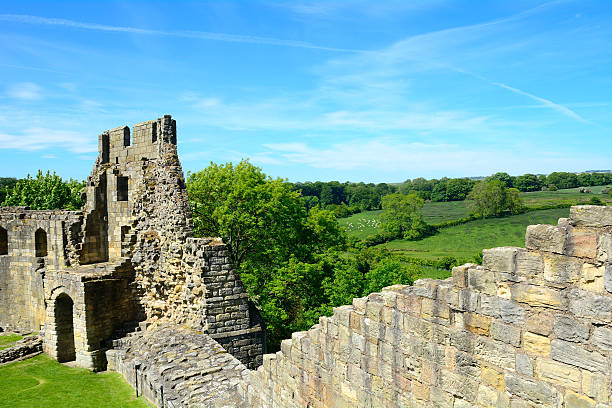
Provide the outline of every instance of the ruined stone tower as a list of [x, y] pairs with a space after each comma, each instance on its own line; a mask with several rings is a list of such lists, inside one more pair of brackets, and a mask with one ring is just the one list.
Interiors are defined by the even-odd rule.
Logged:
[[40, 331], [43, 335], [45, 352], [61, 361], [75, 360], [78, 365], [97, 370], [106, 368], [106, 353], [114, 340], [135, 329], [152, 328], [168, 321], [194, 331], [206, 333], [247, 366], [254, 367], [260, 365], [265, 346], [261, 320], [255, 308], [250, 305], [245, 291], [230, 262], [225, 245], [217, 238], [193, 238], [191, 217], [183, 173], [177, 154], [176, 122], [168, 114], [159, 119], [135, 125], [131, 133], [129, 127], [118, 127], [99, 135], [99, 154], [85, 188], [86, 203], [82, 211], [32, 211], [22, 207], [0, 208], [0, 325]]

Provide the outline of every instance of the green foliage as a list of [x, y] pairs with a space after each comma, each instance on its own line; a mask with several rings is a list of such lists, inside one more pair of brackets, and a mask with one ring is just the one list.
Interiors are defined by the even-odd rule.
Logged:
[[483, 181], [476, 184], [468, 196], [469, 204], [472, 210], [473, 215], [484, 218], [494, 216], [498, 216], [507, 211], [512, 214], [517, 214], [524, 210], [524, 206], [520, 197], [518, 189], [507, 188], [501, 180], [491, 180], [489, 181]]
[[50, 359], [45, 353], [27, 360], [8, 364], [0, 367], [0, 407], [23, 408], [39, 407], [52, 408], [87, 408], [92, 407], [107, 408], [140, 407], [144, 408], [148, 406], [143, 399], [136, 399], [134, 391], [125, 381], [119, 373], [110, 372], [94, 373], [86, 369], [68, 367]]
[[24, 179], [18, 180], [13, 188], [8, 192], [2, 206], [27, 206], [34, 210], [59, 209], [78, 210], [83, 207], [84, 202], [81, 196], [85, 183], [72, 179], [65, 181], [54, 173], [48, 172], [44, 175], [40, 169], [34, 179], [29, 175]]
[[419, 274], [419, 266], [411, 263], [406, 264], [396, 259], [390, 258], [385, 258], [376, 266], [366, 273], [366, 283], [364, 295], [370, 293], [379, 291], [384, 287], [396, 284], [402, 284], [411, 285]]
[[513, 186], [520, 191], [526, 192], [533, 191], [537, 191], [541, 189], [542, 185], [540, 181], [536, 175], [530, 174], [525, 174], [515, 178], [514, 181]]
[[590, 198], [589, 203], [589, 204], [594, 205], [606, 205], [601, 199], [595, 196], [594, 196]]
[[395, 193], [383, 197], [383, 211], [381, 215], [382, 229], [389, 234], [406, 239], [417, 239], [423, 236], [427, 230], [427, 224], [424, 222], [421, 211], [424, 202], [417, 194], [413, 193], [405, 195], [399, 193]]
[[17, 179], [15, 178], [0, 177], [0, 203], [4, 202], [5, 199], [7, 194], [10, 190], [14, 188], [15, 184], [17, 183]]

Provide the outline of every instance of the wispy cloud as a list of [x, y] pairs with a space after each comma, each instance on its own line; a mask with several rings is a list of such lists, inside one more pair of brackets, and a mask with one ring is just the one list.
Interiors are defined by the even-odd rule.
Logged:
[[125, 26], [119, 26], [82, 22], [67, 19], [53, 18], [49, 18], [29, 15], [7, 14], [0, 14], [0, 21], [5, 21], [28, 24], [58, 26], [96, 31], [123, 33], [146, 35], [164, 36], [196, 39], [216, 41], [240, 43], [248, 43], [321, 50], [325, 51], [340, 52], [363, 52], [364, 50], [351, 49], [318, 45], [310, 42], [266, 37], [239, 35], [223, 33], [189, 30], [167, 31]]
[[543, 105], [561, 113], [567, 116], [577, 120], [584, 123], [591, 123], [572, 110], [567, 107], [549, 100], [532, 94], [516, 88], [507, 85], [503, 83], [496, 82], [492, 82], [493, 85], [506, 89], [517, 94], [525, 96], [539, 102]]
[[44, 128], [27, 128], [21, 132], [12, 134], [0, 133], [0, 149], [13, 149], [29, 151], [35, 151], [42, 150], [53, 147], [64, 146], [68, 150], [75, 153], [87, 153], [97, 151], [97, 146], [93, 137], [69, 130], [59, 130]]
[[19, 83], [9, 86], [6, 93], [9, 97], [22, 100], [37, 100], [42, 99], [42, 90], [37, 84], [29, 82], [25, 82], [23, 83]]

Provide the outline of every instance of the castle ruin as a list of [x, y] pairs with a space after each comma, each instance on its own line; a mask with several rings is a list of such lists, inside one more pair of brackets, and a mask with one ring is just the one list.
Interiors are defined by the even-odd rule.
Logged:
[[224, 244], [217, 238], [194, 238], [183, 172], [177, 154], [176, 122], [167, 114], [163, 118], [138, 124], [134, 128], [120, 127], [102, 133], [98, 138], [99, 154], [85, 189], [86, 203], [82, 211], [32, 211], [25, 208], [5, 207], [0, 209], [0, 325], [42, 332], [44, 350], [59, 361], [75, 360], [77, 365], [95, 370], [106, 369], [106, 353], [114, 340], [139, 327], [154, 327], [168, 321], [208, 334], [248, 367], [254, 368], [261, 364], [265, 345], [263, 327], [258, 312], [249, 302], [244, 287], [233, 269]]
[[21, 208], [3, 208], [0, 212], [0, 324], [43, 331], [45, 351], [60, 361], [76, 359], [77, 364], [94, 369], [106, 368], [120, 372], [138, 393], [160, 408], [200, 407], [313, 408], [367, 407], [484, 408], [491, 407], [612, 408], [612, 206], [572, 206], [569, 219], [560, 219], [557, 225], [538, 225], [527, 227], [526, 248], [504, 247], [485, 250], [482, 265], [467, 264], [453, 269], [451, 277], [445, 280], [420, 279], [412, 286], [395, 285], [335, 309], [331, 317], [321, 317], [318, 324], [283, 341], [279, 352], [265, 355], [262, 325], [228, 259], [225, 247], [219, 239], [193, 238], [183, 175], [176, 152], [176, 125], [169, 116], [135, 126], [132, 135], [126, 126], [100, 135], [100, 153], [86, 188], [87, 204], [82, 212], [31, 211]]

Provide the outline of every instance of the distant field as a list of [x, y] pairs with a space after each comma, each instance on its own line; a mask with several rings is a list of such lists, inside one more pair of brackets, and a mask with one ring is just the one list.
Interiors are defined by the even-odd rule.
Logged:
[[145, 408], [149, 406], [142, 400], [135, 398], [135, 392], [123, 379], [120, 374], [108, 372], [97, 374], [85, 369], [68, 367], [50, 359], [45, 353], [24, 361], [13, 363], [0, 367], [0, 407], [13, 408], [30, 408], [34, 407], [59, 408], [69, 407], [74, 408], [119, 408], [124, 407]]
[[612, 196], [605, 196], [601, 194], [601, 190], [608, 186], [593, 186], [586, 188], [591, 189], [592, 193], [579, 193], [578, 188], [553, 191], [542, 191], [521, 193], [521, 196], [526, 206], [530, 207], [534, 206], [563, 203], [581, 201], [587, 201], [591, 199], [591, 197], [596, 197], [605, 202], [612, 202]]
[[424, 259], [439, 259], [445, 256], [451, 256], [461, 259], [470, 259], [479, 253], [482, 249], [503, 246], [524, 246], [524, 241], [526, 226], [534, 224], [556, 224], [558, 219], [569, 215], [569, 208], [528, 212], [523, 214], [501, 218], [483, 219], [472, 221], [468, 223], [442, 229], [435, 235], [418, 241], [396, 240], [379, 246], [389, 249], [399, 251], [407, 255]]
[[[589, 188], [593, 193], [579, 193], [577, 188], [554, 191], [542, 191], [521, 193], [521, 197], [527, 207], [533, 207], [545, 205], [552, 205], [566, 203], [586, 202], [593, 197], [597, 197], [605, 202], [612, 203], [612, 196], [601, 196], [601, 190], [607, 186], [594, 186]], [[450, 202], [426, 202], [422, 210], [425, 221], [429, 224], [434, 224], [463, 218], [469, 215], [469, 209], [466, 201], [454, 201]], [[358, 213], [346, 218], [339, 219], [340, 225], [344, 226], [350, 236], [362, 239], [380, 232], [380, 218], [381, 210]]]

